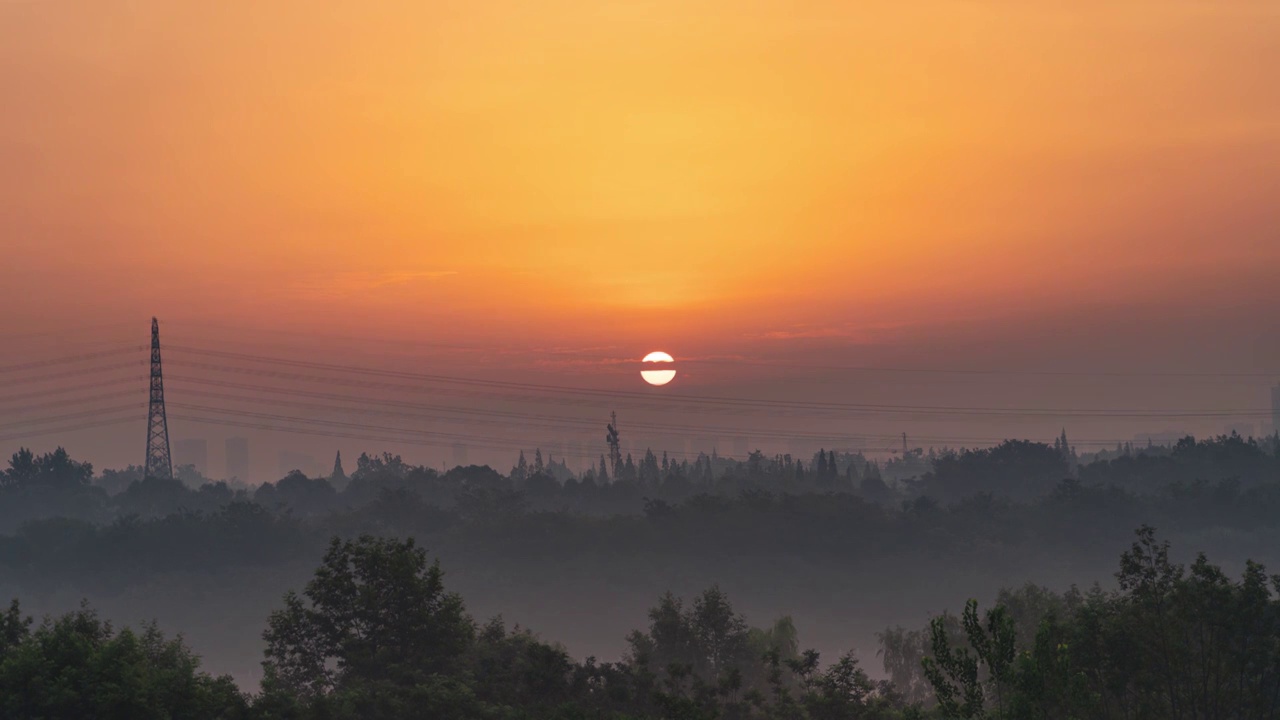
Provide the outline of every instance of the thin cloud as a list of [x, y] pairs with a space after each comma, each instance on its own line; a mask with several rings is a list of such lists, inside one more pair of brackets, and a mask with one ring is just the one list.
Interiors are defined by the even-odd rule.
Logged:
[[[606, 371], [621, 367], [625, 368], [629, 371], [640, 365], [640, 357], [558, 357], [534, 360], [534, 365], [545, 368], [553, 368]], [[677, 364], [707, 362], [724, 362], [728, 356], [678, 356], [674, 359]]]

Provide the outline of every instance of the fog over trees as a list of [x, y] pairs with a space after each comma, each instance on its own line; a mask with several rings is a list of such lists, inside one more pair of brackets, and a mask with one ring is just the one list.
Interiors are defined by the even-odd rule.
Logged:
[[[1280, 440], [1228, 436], [1079, 455], [1064, 435], [1051, 445], [1012, 440], [988, 449], [912, 451], [882, 463], [825, 449], [809, 457], [706, 454], [678, 462], [654, 451], [577, 473], [537, 450], [504, 472], [482, 465], [433, 470], [388, 454], [361, 454], [349, 476], [310, 477], [298, 471], [257, 487], [208, 480], [186, 466], [171, 480], [143, 477], [139, 467], [99, 471], [64, 452], [16, 451], [0, 478], [0, 591], [14, 599], [0, 634], [0, 693], [4, 717], [663, 717], [696, 718], [1116, 717], [1277, 717], [1280, 712], [1280, 578], [1266, 574], [1280, 548]], [[118, 689], [100, 694], [59, 690], [87, 683]]]

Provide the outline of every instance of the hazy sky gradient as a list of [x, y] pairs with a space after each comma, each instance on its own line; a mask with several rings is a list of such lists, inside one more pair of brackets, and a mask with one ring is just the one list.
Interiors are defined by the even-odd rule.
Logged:
[[[452, 341], [479, 348], [610, 348], [579, 358], [630, 357], [658, 347], [682, 356], [937, 367], [1259, 371], [1280, 367], [1280, 202], [1280, 4], [1266, 0], [729, 2], [336, 2], [289, 0], [213, 3], [26, 0], [0, 5], [0, 249], [10, 270], [0, 284], [0, 329], [14, 336], [128, 321], [142, 328], [153, 313], [198, 338], [201, 323], [413, 341]], [[815, 390], [812, 377], [787, 368], [708, 368], [683, 377], [736, 394], [882, 393], [911, 402], [938, 396], [947, 386], [869, 386], [836, 373]], [[1128, 403], [1265, 407], [1261, 380], [1206, 392], [1182, 385], [1151, 390]], [[1126, 391], [1118, 381], [1088, 389], [973, 387], [963, 401], [1062, 403]], [[529, 367], [573, 384], [578, 372], [517, 353], [485, 356], [497, 374], [514, 377]], [[288, 350], [280, 336], [251, 335], [259, 352]]]

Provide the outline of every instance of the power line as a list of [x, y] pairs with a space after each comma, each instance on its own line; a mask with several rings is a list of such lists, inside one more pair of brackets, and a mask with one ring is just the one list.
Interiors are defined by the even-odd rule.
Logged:
[[[420, 437], [391, 437], [381, 434], [375, 435], [344, 431], [341, 427], [333, 429], [319, 428], [303, 428], [260, 420], [241, 420], [205, 417], [197, 415], [173, 414], [172, 418], [179, 421], [286, 433], [317, 437], [352, 439], [384, 444], [397, 444], [433, 447], [450, 447], [455, 441], [448, 439], [437, 440], [421, 439], [429, 433], [404, 429], [393, 431]], [[534, 447], [501, 438], [477, 438], [467, 444], [470, 448], [511, 452], [518, 448]], [[584, 460], [595, 460], [601, 453], [563, 448], [557, 454], [562, 457]], [[706, 453], [701, 451], [687, 452], [681, 450], [659, 449], [670, 457], [682, 459], [693, 459]], [[893, 447], [860, 447], [858, 451], [891, 451]], [[372, 427], [348, 422], [347, 428], [358, 430]], [[1096, 443], [1102, 445], [1110, 445], [1110, 441]], [[549, 442], [545, 445], [557, 445]]]
[[[237, 420], [212, 418], [195, 415], [176, 414], [171, 417], [176, 420], [227, 426], [239, 428], [275, 431], [321, 437], [333, 437], [357, 439], [386, 444], [410, 444], [437, 447], [450, 447], [457, 441], [454, 437], [437, 440], [425, 440], [420, 438], [436, 436], [431, 433], [409, 429], [391, 429], [354, 423], [329, 423], [334, 429], [300, 428], [278, 423], [300, 423], [314, 422], [302, 418], [262, 415], [262, 419]], [[527, 445], [509, 439], [469, 436], [468, 447], [501, 451], [514, 451]], [[391, 437], [384, 435], [359, 435], [341, 431], [345, 428], [356, 430], [366, 429], [395, 432], [419, 438]], [[562, 456], [593, 460], [600, 453], [569, 451], [560, 451]], [[694, 454], [681, 451], [667, 451], [670, 456], [693, 458]], [[546, 442], [549, 447], [558, 443]], [[267, 422], [272, 418], [277, 418], [276, 422]], [[534, 443], [541, 448], [543, 443]], [[170, 403], [176, 408], [178, 404]]]
[[136, 404], [121, 405], [78, 412], [42, 418], [26, 419], [0, 424], [0, 429], [50, 423], [95, 416], [128, 410], [134, 410], [145, 407], [146, 403], [134, 403]]
[[117, 418], [101, 420], [93, 422], [28, 431], [0, 436], [0, 442], [6, 442], [14, 440], [21, 440], [30, 438], [97, 428], [125, 423], [137, 422], [137, 417], [131, 412], [129, 416]]
[[[670, 411], [734, 414], [765, 412], [776, 418], [796, 411], [829, 417], [833, 413], [921, 418], [960, 416], [979, 418], [1159, 418], [1268, 417], [1269, 411], [1252, 409], [1175, 410], [1161, 411], [1083, 408], [946, 406], [776, 400], [611, 390], [400, 371], [353, 365], [317, 362], [201, 348], [178, 346], [167, 350], [250, 364], [250, 368], [227, 364], [191, 362], [188, 367], [220, 373], [245, 374], [269, 378], [408, 393], [493, 398], [498, 401], [597, 407], [629, 401], [631, 406]], [[209, 386], [362, 404], [358, 408], [195, 391], [190, 394], [232, 402], [267, 403], [314, 411], [493, 425], [517, 425], [517, 431], [531, 429], [598, 429], [599, 421], [587, 418], [405, 402], [195, 378], [170, 378]], [[191, 405], [183, 407], [222, 414], [237, 414], [250, 420], [318, 424], [337, 428], [414, 434], [475, 443], [509, 443], [494, 449], [509, 449], [518, 443], [505, 438], [457, 433], [425, 433], [419, 430]], [[832, 433], [783, 433], [732, 427], [639, 422], [633, 427], [657, 432], [721, 434], [753, 438], [808, 440], [820, 442], [867, 441], [879, 436]], [[1057, 375], [1081, 377], [1136, 377], [1140, 373], [1083, 373], [1040, 371], [960, 370], [806, 365], [711, 359], [685, 362], [717, 362], [875, 372], [948, 373], [972, 375]], [[91, 362], [137, 351], [145, 346], [132, 346], [2, 366], [0, 373], [17, 373], [52, 366]], [[99, 365], [12, 379], [7, 384], [24, 384], [111, 372], [145, 364], [141, 361]], [[61, 386], [46, 390], [0, 396], [0, 403], [101, 388], [137, 381], [127, 376], [95, 382]], [[134, 394], [126, 391], [6, 408], [6, 413], [22, 413], [62, 406], [92, 403]], [[0, 428], [39, 425], [98, 416], [137, 406], [128, 405], [10, 422]], [[1261, 373], [1148, 373], [1160, 377], [1267, 377]], [[921, 438], [924, 442], [991, 443], [999, 438]], [[369, 408], [370, 404], [462, 416], [443, 417]], [[252, 365], [271, 365], [314, 371], [320, 374], [267, 369]], [[1113, 441], [1080, 440], [1080, 445], [1111, 445]], [[381, 382], [370, 378], [387, 378], [421, 384]], [[402, 442], [397, 439], [372, 437], [365, 439]]]
[[56, 387], [23, 393], [18, 393], [0, 396], [0, 405], [6, 402], [26, 400], [37, 397], [45, 397], [53, 395], [58, 395], [126, 384], [140, 383], [146, 379], [143, 375], [132, 376], [103, 380], [75, 385], [60, 385]]
[[[517, 422], [526, 427], [533, 425], [544, 428], [593, 432], [599, 429], [599, 420], [587, 418], [574, 418], [432, 405], [401, 401], [375, 399], [310, 391], [275, 388], [235, 383], [185, 379], [189, 382], [248, 391], [288, 395], [354, 403], [359, 407], [294, 401], [258, 396], [248, 396], [188, 389], [181, 391], [184, 396], [206, 397], [231, 402], [239, 402], [362, 415], [414, 418], [437, 422], [460, 422], [507, 427]], [[817, 442], [862, 441], [883, 439], [882, 435], [839, 433], [783, 432], [737, 427], [634, 422], [631, 427], [655, 432], [716, 434], [768, 439], [811, 440]], [[1005, 438], [993, 438], [916, 436], [920, 441], [985, 443], [998, 442]], [[477, 415], [487, 419], [461, 418], [427, 414], [375, 409], [369, 406], [383, 406], [422, 411]], [[1093, 442], [1111, 444], [1114, 440], [1081, 440], [1077, 442]]]
[[1027, 369], [1011, 369], [913, 368], [909, 367], [820, 364], [805, 364], [738, 359], [694, 358], [679, 361], [684, 364], [737, 365], [799, 369], [878, 373], [911, 374], [951, 374], [955, 375], [1073, 377], [1142, 378], [1243, 378], [1266, 379], [1280, 377], [1280, 371], [1238, 372], [1224, 371], [1214, 372], [1172, 371], [1062, 371]]
[[83, 362], [102, 358], [134, 353], [144, 350], [145, 346], [132, 346], [130, 347], [113, 349], [34, 361], [5, 366], [0, 366], [0, 373], [20, 372], [25, 370], [34, 369], [57, 365]]
[[[354, 408], [342, 406], [292, 402], [260, 397], [249, 397], [191, 390], [185, 390], [184, 394], [205, 396], [232, 401], [278, 404], [327, 410], [338, 412], [352, 412], [364, 414], [383, 412], [367, 410], [369, 404], [445, 413], [498, 418], [509, 423], [516, 421], [526, 424], [530, 421], [556, 425], [573, 426], [586, 430], [598, 429], [599, 421], [591, 418], [579, 418], [435, 405], [311, 391], [200, 379], [171, 375], [170, 379], [185, 382], [239, 390], [357, 403], [366, 407]], [[773, 437], [778, 436], [776, 432], [708, 426], [689, 426], [637, 423], [635, 427], [660, 431], [685, 431], [764, 434]], [[446, 422], [485, 422], [451, 417], [414, 415], [384, 412]]]
[[500, 438], [444, 432], [428, 431], [418, 429], [331, 420], [230, 409], [182, 403], [170, 403], [173, 407], [185, 410], [219, 413], [239, 417], [344, 428], [351, 428], [404, 433], [427, 436], [446, 438], [451, 441], [475, 441], [482, 442], [497, 441], [509, 443], [508, 447], [517, 447], [520, 442], [507, 438]]
[[86, 405], [103, 400], [125, 397], [135, 397], [140, 394], [136, 390], [122, 391], [83, 397], [67, 398], [23, 406], [0, 408], [0, 412], [7, 415], [19, 415], [23, 413], [54, 407], [73, 405]]
[[[768, 367], [807, 370], [821, 370], [854, 372], [917, 374], [998, 375], [1018, 375], [1056, 377], [1171, 378], [1248, 378], [1259, 379], [1280, 378], [1280, 369], [1264, 371], [1065, 371], [1007, 368], [930, 368], [848, 364], [798, 363], [751, 359], [747, 357], [691, 357], [677, 360], [683, 365], [695, 364]], [[400, 338], [385, 338], [306, 331], [291, 331], [286, 329], [246, 328], [242, 326], [203, 322], [186, 322], [184, 326], [206, 327], [234, 331], [237, 340], [247, 330], [272, 336], [293, 335], [310, 339], [321, 338], [364, 344], [376, 342], [386, 344], [505, 354], [562, 356], [566, 355], [581, 356], [590, 350], [618, 350], [617, 345], [583, 349], [532, 349], [524, 347], [448, 343]], [[599, 362], [610, 364], [639, 363], [635, 357], [600, 357]]]
[[[1130, 417], [1167, 418], [1174, 417], [1239, 417], [1268, 416], [1266, 411], [1244, 410], [1170, 411], [1149, 411], [1062, 409], [981, 408], [879, 405], [857, 405], [804, 407], [797, 405], [783, 410], [808, 412], [827, 417], [835, 413], [858, 415], [894, 414], [921, 417], [958, 415], [999, 418]], [[414, 393], [450, 394], [471, 397], [492, 397], [502, 401], [580, 405], [599, 408], [608, 404], [605, 400], [583, 401], [556, 395], [546, 396], [502, 394], [497, 395], [432, 389], [426, 387], [296, 373], [263, 369], [201, 363], [185, 363], [186, 367], [221, 372], [325, 384], [331, 384]], [[777, 418], [778, 407], [755, 407], [744, 404], [719, 408], [695, 405], [679, 408], [683, 412], [713, 412], [739, 414], [750, 411], [767, 411]], [[670, 412], [684, 397], [677, 397], [661, 404], [654, 400], [629, 406]], [[208, 383], [213, 382], [181, 375], [182, 381]], [[255, 390], [267, 392], [289, 392], [257, 386]]]
[[22, 383], [23, 384], [43, 382], [71, 377], [76, 377], [130, 368], [134, 368], [146, 365], [146, 360], [139, 360], [130, 362], [99, 366], [34, 376], [25, 377], [8, 380], [6, 382], [12, 384]]
[[[683, 365], [708, 365], [766, 367], [806, 370], [900, 374], [1058, 377], [1157, 378], [1231, 378], [1270, 379], [1280, 377], [1280, 370], [1246, 371], [1081, 371], [1005, 368], [952, 368], [813, 363], [799, 363], [753, 359], [742, 357], [695, 357], [679, 360]], [[581, 350], [543, 350], [398, 339], [373, 338], [331, 334], [259, 329], [272, 335], [291, 334], [309, 338], [322, 337], [362, 343], [375, 342], [446, 349], [507, 354], [518, 352], [525, 355], [581, 355]], [[114, 349], [35, 361], [0, 367], [0, 374], [45, 366], [70, 363], [146, 350], [146, 345], [134, 345]], [[211, 323], [185, 323], [189, 325], [237, 330], [238, 336], [245, 328]], [[632, 362], [632, 358], [605, 357], [599, 359], [602, 363], [621, 364]], [[226, 351], [173, 346], [169, 348], [210, 353]]]
[[[746, 408], [843, 411], [872, 414], [979, 415], [1008, 417], [1037, 417], [1185, 418], [1202, 417], [1265, 417], [1270, 415], [1269, 411], [1254, 409], [1236, 409], [1149, 411], [1121, 409], [1079, 408], [1053, 408], [910, 405], [755, 399], [714, 396], [673, 394], [667, 397], [667, 403], [688, 403]], [[582, 396], [612, 400], [630, 398], [652, 403], [657, 399], [650, 393], [479, 379], [323, 363], [183, 347], [169, 349], [243, 361], [272, 364], [331, 372], [424, 381], [494, 389]], [[226, 372], [286, 377], [292, 374], [210, 364], [188, 363], [187, 366]], [[332, 382], [331, 378], [293, 374], [294, 379], [318, 382]]]

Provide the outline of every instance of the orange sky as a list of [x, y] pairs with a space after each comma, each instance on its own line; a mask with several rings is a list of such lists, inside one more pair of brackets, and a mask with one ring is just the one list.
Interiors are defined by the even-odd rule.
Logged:
[[[316, 0], [198, 3], [165, 0], [0, 2], [0, 248], [9, 271], [0, 283], [0, 331], [24, 333], [151, 317], [381, 336], [577, 343], [768, 353], [795, 338], [889, 344], [908, 338], [927, 364], [963, 330], [1004, 343], [973, 362], [1023, 357], [1018, 343], [1041, 342], [1046, 354], [1091, 347], [1102, 366], [1111, 340], [1078, 321], [1094, 307], [1123, 315], [1128, 331], [1189, 313], [1220, 329], [1214, 312], [1236, 317], [1210, 362], [1229, 368], [1278, 365], [1277, 344], [1257, 341], [1280, 307], [1280, 82], [1280, 5], [1270, 0], [883, 0], [610, 2], [579, 0], [350, 3]], [[1075, 334], [1039, 336], [1027, 327], [1057, 317]]]
[[619, 327], [746, 331], [753, 323], [844, 325], [852, 307], [872, 326], [986, 312], [1015, 298], [1023, 311], [1070, 304], [1078, 291], [1106, 300], [1169, 299], [1197, 281], [1230, 292], [1206, 270], [1260, 281], [1280, 257], [1274, 188], [1280, 186], [1280, 86], [1266, 69], [1280, 67], [1280, 6], [1263, 0], [840, 2], [418, 2], [362, 4], [340, 2], [200, 3], [138, 2], [22, 2], [0, 5], [0, 74], [6, 104], [0, 116], [0, 226], [9, 257], [28, 267], [60, 266], [55, 279], [26, 274], [2, 292], [60, 316], [106, 291], [127, 308], [154, 306], [181, 292], [182, 313], [236, 320], [253, 309], [340, 324], [373, 312], [418, 319], [424, 305], [451, 309], [445, 325], [501, 316], [555, 333], [583, 334], [585, 322], [607, 314]]

